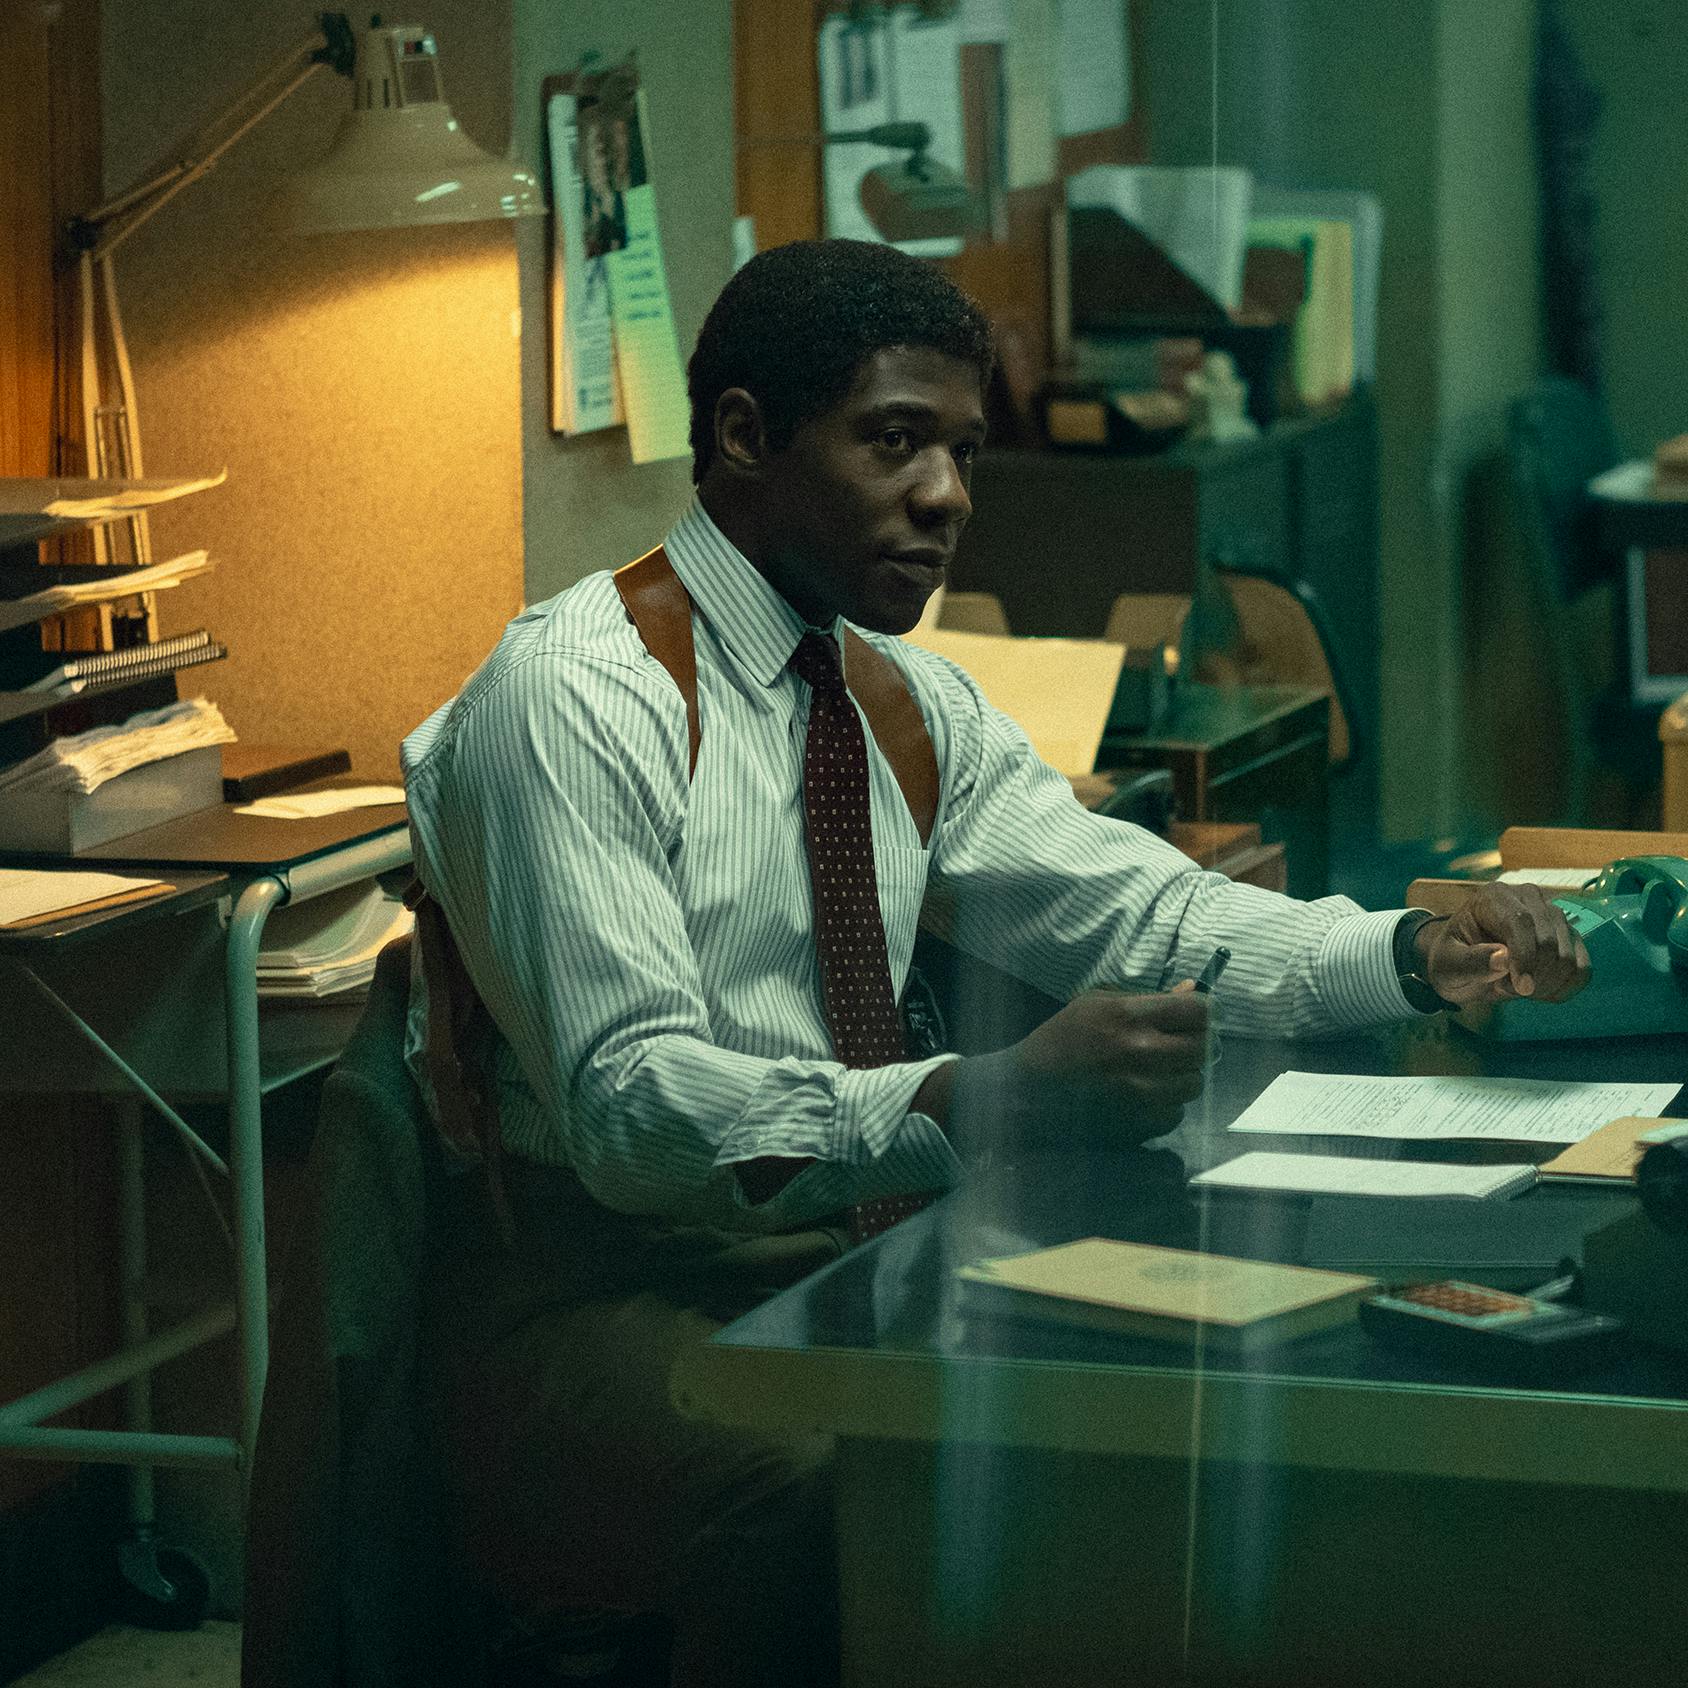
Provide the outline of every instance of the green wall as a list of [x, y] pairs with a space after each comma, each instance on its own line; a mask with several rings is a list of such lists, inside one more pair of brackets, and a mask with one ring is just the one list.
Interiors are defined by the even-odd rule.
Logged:
[[[597, 51], [607, 64], [637, 46], [650, 123], [649, 149], [682, 360], [688, 356], [707, 309], [731, 272], [731, 225], [734, 210], [732, 0], [690, 0], [682, 6], [649, 0], [516, 0], [513, 155], [543, 172], [545, 150], [540, 91], [544, 76], [573, 69], [584, 51]], [[625, 428], [569, 439], [548, 430], [547, 219], [521, 229], [523, 491], [527, 594], [530, 602], [548, 597], [589, 572], [627, 562], [658, 542], [691, 495], [689, 460], [633, 466]]]
[[1591, 178], [1599, 204], [1596, 231], [1598, 295], [1603, 312], [1608, 394], [1619, 440], [1634, 455], [1648, 454], [1660, 441], [1688, 430], [1688, 334], [1683, 330], [1688, 263], [1688, 7], [1679, 0], [1561, 0], [1561, 11], [1589, 79], [1603, 96], [1603, 110], [1591, 157]]

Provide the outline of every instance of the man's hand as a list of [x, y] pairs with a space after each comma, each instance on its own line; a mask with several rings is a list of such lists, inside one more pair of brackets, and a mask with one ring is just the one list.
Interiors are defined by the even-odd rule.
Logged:
[[945, 1103], [951, 1134], [961, 1151], [1036, 1144], [1053, 1148], [1080, 1140], [1107, 1147], [1134, 1147], [1175, 1127], [1185, 1105], [1201, 1093], [1207, 1044], [1209, 999], [1186, 989], [1147, 996], [1097, 990], [1078, 997], [1010, 1049], [957, 1062], [929, 1095], [925, 1086], [914, 1107], [931, 1112]]
[[1478, 889], [1452, 917], [1426, 922], [1415, 935], [1426, 979], [1439, 996], [1456, 1004], [1495, 1002], [1519, 996], [1554, 1003], [1568, 999], [1588, 982], [1591, 963], [1585, 946], [1571, 929], [1563, 913], [1540, 886], [1490, 883]]

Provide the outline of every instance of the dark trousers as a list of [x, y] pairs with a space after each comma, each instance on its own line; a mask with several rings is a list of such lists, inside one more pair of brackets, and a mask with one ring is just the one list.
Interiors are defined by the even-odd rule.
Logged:
[[604, 1210], [567, 1174], [510, 1161], [504, 1174], [514, 1242], [501, 1240], [479, 1179], [466, 1177], [451, 1198], [454, 1249], [445, 1269], [440, 1311], [453, 1483], [472, 1562], [505, 1604], [532, 1615], [580, 1605], [663, 1613], [674, 1623], [673, 1683], [688, 1688], [820, 1688], [838, 1681], [838, 1641], [829, 1438], [773, 1439], [680, 1417], [669, 1397], [669, 1378], [677, 1354], [775, 1290], [839, 1254], [843, 1238], [830, 1230], [766, 1239], [668, 1226]]

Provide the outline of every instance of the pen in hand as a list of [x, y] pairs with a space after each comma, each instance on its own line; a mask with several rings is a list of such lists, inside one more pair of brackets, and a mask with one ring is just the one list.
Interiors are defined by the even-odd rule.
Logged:
[[1200, 994], [1209, 994], [1217, 983], [1231, 958], [1231, 952], [1227, 947], [1218, 946], [1194, 983], [1194, 990]]

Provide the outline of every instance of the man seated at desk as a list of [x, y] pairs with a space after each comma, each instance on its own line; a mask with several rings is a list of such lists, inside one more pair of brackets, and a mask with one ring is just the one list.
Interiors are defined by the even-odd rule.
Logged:
[[[673, 1616], [676, 1682], [738, 1684], [824, 1682], [837, 1673], [826, 1446], [779, 1444], [681, 1419], [667, 1396], [672, 1357], [732, 1312], [958, 1181], [975, 1147], [1004, 1133], [1052, 1145], [1074, 1132], [1128, 1147], [1165, 1133], [1200, 1089], [1209, 1000], [1187, 986], [1220, 945], [1234, 957], [1217, 992], [1228, 1028], [1276, 1036], [1332, 1033], [1459, 1001], [1568, 996], [1587, 976], [1587, 956], [1537, 889], [1488, 886], [1451, 920], [1291, 899], [1204, 872], [1156, 836], [1091, 814], [954, 664], [899, 642], [940, 583], [964, 521], [993, 348], [985, 317], [940, 271], [883, 245], [821, 241], [764, 252], [737, 273], [713, 307], [689, 366], [696, 497], [629, 591], [600, 573], [520, 615], [462, 692], [405, 741], [404, 756], [418, 867], [489, 1018], [464, 1058], [496, 1106], [498, 1178], [465, 1177], [452, 1325], [457, 1438], [477, 1555], [518, 1599], [594, 1601]], [[941, 897], [956, 944], [1068, 1004], [1018, 1045], [990, 1057], [906, 1059], [898, 1010], [923, 899]], [[420, 989], [412, 1006], [411, 1064], [427, 1076], [428, 1006]]]

